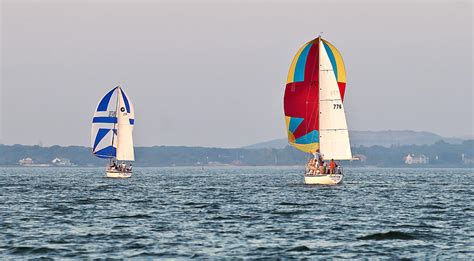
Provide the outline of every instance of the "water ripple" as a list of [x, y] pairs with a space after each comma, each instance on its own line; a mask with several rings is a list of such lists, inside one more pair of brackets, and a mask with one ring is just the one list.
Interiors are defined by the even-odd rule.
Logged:
[[399, 259], [470, 259], [474, 254], [474, 212], [471, 205], [474, 200], [474, 180], [471, 169], [348, 169], [345, 181], [341, 186], [309, 186], [302, 184], [301, 168], [252, 167], [226, 168], [137, 168], [132, 179], [116, 180], [103, 178], [103, 168], [0, 168], [0, 259], [173, 259]]

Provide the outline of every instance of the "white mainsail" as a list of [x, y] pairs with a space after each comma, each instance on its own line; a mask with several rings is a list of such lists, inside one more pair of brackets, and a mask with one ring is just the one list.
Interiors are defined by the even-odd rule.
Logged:
[[134, 151], [132, 134], [133, 128], [133, 122], [130, 120], [133, 119], [133, 105], [127, 97], [125, 93], [120, 89], [119, 90], [120, 93], [119, 98], [117, 116], [118, 120], [117, 133], [117, 152], [116, 156], [117, 160], [134, 161]]
[[344, 107], [338, 85], [332, 65], [326, 50], [321, 42], [319, 45], [319, 89], [319, 109], [320, 113], [319, 124], [320, 135], [319, 139], [320, 145], [320, 151], [327, 160], [333, 159], [336, 160], [348, 160], [352, 159], [352, 155], [350, 146], [348, 130], [346, 120]]

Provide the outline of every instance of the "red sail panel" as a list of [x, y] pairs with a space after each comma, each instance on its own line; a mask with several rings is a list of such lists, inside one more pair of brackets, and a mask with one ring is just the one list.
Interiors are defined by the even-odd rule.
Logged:
[[305, 61], [304, 70], [304, 81], [292, 82], [287, 83], [285, 91], [284, 102], [284, 108], [285, 116], [291, 117], [290, 121], [294, 118], [299, 119], [297, 127], [292, 127], [291, 121], [289, 124], [289, 132], [293, 134], [292, 140], [289, 141], [296, 147], [307, 152], [314, 150], [314, 148], [310, 149], [308, 147], [318, 146], [319, 138], [319, 80], [319, 70], [318, 66], [319, 62], [319, 42], [317, 38], [310, 48]]
[[338, 82], [338, 85], [341, 97], [341, 100], [344, 101], [344, 98], [346, 86], [346, 82]]

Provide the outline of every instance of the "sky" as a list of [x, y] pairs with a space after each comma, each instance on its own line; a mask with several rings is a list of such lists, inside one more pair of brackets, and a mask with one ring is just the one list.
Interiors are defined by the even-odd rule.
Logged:
[[134, 137], [136, 146], [175, 145], [224, 147], [238, 147], [269, 140], [286, 137], [283, 109], [283, 96], [289, 66], [298, 49], [323, 31], [323, 37], [338, 48], [345, 61], [347, 76], [345, 106], [349, 130], [407, 130], [428, 131], [450, 137], [473, 137], [473, 1], [203, 1], [91, 1], [1, 0], [1, 35], [0, 144], [89, 145], [92, 114], [99, 100], [107, 91], [120, 84], [134, 103], [136, 114]]

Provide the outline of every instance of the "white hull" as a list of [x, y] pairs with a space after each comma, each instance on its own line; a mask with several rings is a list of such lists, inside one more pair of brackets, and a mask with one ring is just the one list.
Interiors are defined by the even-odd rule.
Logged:
[[306, 175], [304, 176], [304, 180], [305, 184], [315, 185], [319, 184], [320, 185], [335, 185], [341, 183], [343, 179], [343, 175], [341, 174], [328, 174], [326, 175]]
[[106, 171], [106, 177], [111, 178], [130, 178], [132, 176], [132, 172], [127, 172], [111, 171]]

